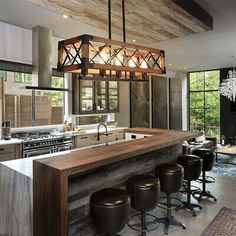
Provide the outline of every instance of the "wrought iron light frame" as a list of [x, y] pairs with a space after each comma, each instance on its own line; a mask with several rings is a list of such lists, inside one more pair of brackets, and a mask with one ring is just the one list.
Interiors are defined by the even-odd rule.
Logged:
[[77, 73], [80, 73], [84, 77], [91, 75], [98, 75], [102, 78], [107, 77], [122, 80], [131, 80], [136, 79], [147, 80], [149, 75], [166, 74], [165, 61], [165, 55], [164, 50], [156, 49], [118, 41], [85, 34], [80, 36], [64, 40], [58, 43], [58, 63], [57, 67], [58, 71]]

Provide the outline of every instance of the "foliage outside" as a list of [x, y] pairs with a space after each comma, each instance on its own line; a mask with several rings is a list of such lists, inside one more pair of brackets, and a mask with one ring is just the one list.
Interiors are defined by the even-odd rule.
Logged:
[[220, 96], [218, 91], [220, 80], [220, 70], [215, 71], [197, 72], [191, 73], [189, 78], [190, 82], [190, 130], [194, 130], [203, 131], [206, 136], [212, 136], [217, 138], [217, 140], [220, 140]]

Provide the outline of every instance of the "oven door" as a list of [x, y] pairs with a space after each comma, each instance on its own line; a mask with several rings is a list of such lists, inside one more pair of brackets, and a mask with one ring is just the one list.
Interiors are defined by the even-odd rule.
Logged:
[[51, 147], [37, 148], [35, 148], [27, 150], [23, 150], [23, 158], [25, 158], [37, 156], [47, 154], [53, 153], [54, 152], [54, 148], [52, 145]]
[[72, 150], [73, 148], [73, 143], [71, 142], [72, 143], [68, 143], [57, 145], [55, 147], [55, 152], [58, 152]]

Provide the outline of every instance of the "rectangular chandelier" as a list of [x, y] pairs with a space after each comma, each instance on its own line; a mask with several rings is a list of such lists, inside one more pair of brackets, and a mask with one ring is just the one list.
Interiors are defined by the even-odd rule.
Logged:
[[147, 79], [149, 75], [166, 74], [165, 63], [165, 55], [163, 50], [156, 49], [118, 41], [90, 35], [82, 35], [69, 39], [58, 42], [58, 65], [57, 67], [58, 71], [66, 72], [79, 73], [83, 76], [90, 76], [98, 75], [101, 77], [106, 77], [122, 79], [135, 79], [139, 78], [143, 79]]

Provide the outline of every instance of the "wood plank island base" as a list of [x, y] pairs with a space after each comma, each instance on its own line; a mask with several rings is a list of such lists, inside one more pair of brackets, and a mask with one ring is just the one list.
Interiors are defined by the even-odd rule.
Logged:
[[[90, 208], [89, 203], [91, 194], [99, 189], [106, 187], [124, 187], [125, 182], [129, 177], [138, 173], [145, 173], [152, 172], [157, 164], [165, 162], [175, 162], [178, 155], [182, 153], [182, 147], [181, 142], [202, 135], [199, 133], [159, 129], [136, 128], [124, 130], [128, 133], [145, 134], [153, 136], [140, 139], [119, 143], [109, 146], [102, 146], [81, 150], [74, 150], [33, 161], [33, 176], [24, 176], [15, 169], [11, 167], [11, 163], [7, 164], [1, 163], [0, 167], [2, 171], [0, 178], [0, 188], [3, 189], [5, 198], [0, 196], [0, 206], [13, 204], [15, 207], [8, 207], [1, 208], [0, 231], [0, 235], [49, 236], [64, 236], [69, 235], [88, 236], [99, 235], [94, 226], [90, 214]], [[17, 186], [18, 192], [10, 191], [11, 186], [17, 177]], [[9, 184], [3, 173], [12, 177]], [[17, 213], [17, 202], [21, 211]], [[11, 214], [14, 209], [14, 217], [11, 218]], [[15, 197], [7, 196], [15, 193]], [[19, 206], [19, 199], [21, 199], [21, 205]], [[13, 233], [18, 231], [18, 235]], [[12, 203], [8, 201], [11, 199]]]

